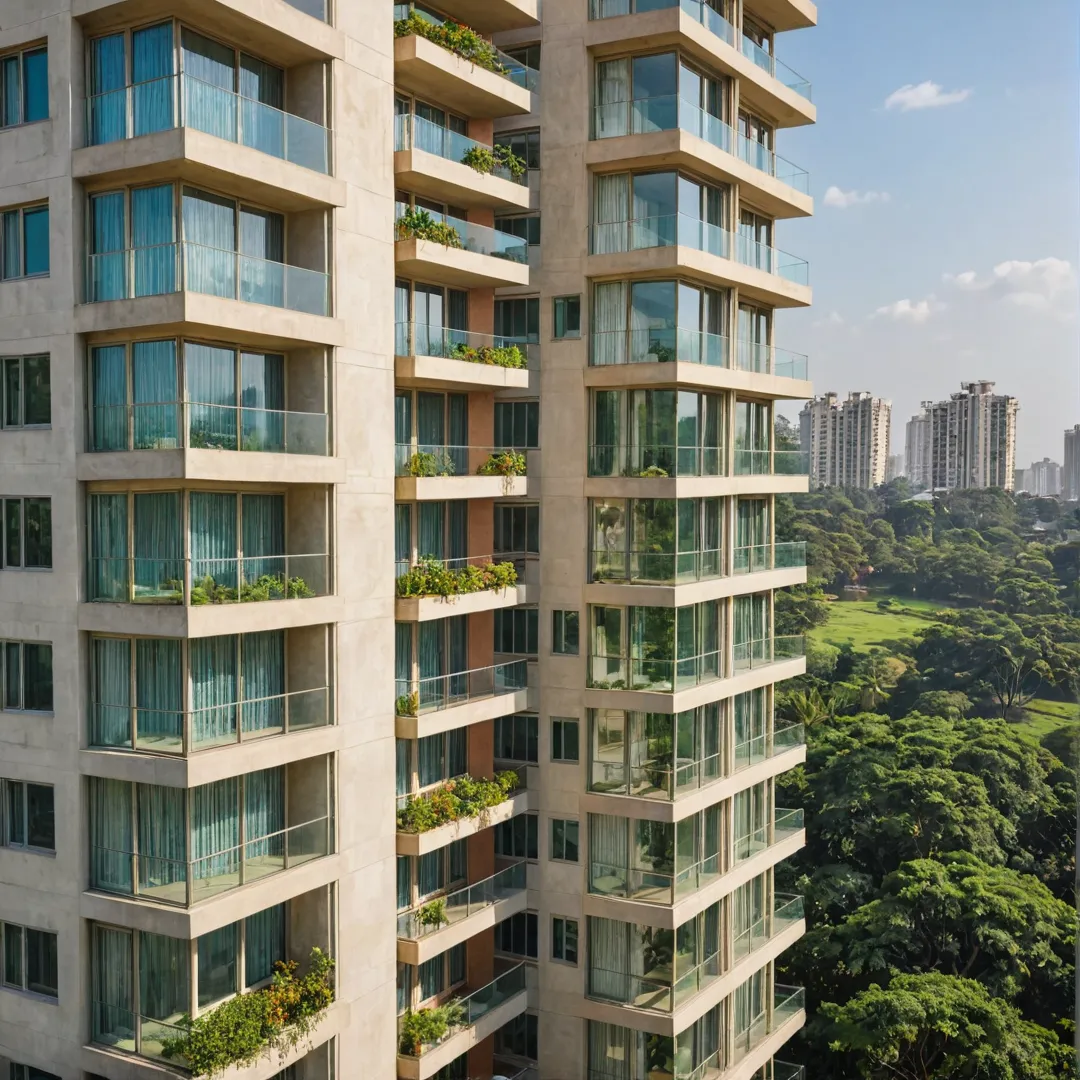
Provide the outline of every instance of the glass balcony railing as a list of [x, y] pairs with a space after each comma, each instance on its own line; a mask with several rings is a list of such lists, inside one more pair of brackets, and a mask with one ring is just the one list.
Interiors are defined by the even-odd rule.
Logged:
[[736, 339], [734, 343], [735, 366], [740, 370], [757, 373], [804, 380], [808, 378], [808, 360], [807, 356], [760, 343]]
[[787, 661], [805, 656], [805, 638], [799, 635], [760, 639], [747, 642], [736, 642], [733, 647], [733, 666], [736, 673]]
[[679, 129], [704, 141], [725, 153], [733, 154], [756, 170], [774, 178], [804, 194], [809, 194], [809, 173], [776, 154], [769, 147], [735, 132], [731, 125], [719, 117], [702, 109], [678, 95], [659, 95], [651, 97], [605, 103], [593, 107], [593, 139], [599, 139]]
[[773, 737], [774, 754], [779, 754], [798, 747], [805, 745], [805, 729], [803, 723], [788, 723], [775, 726]]
[[332, 850], [332, 820], [324, 816], [237, 845], [229, 846], [197, 859], [185, 860], [148, 855], [93, 845], [90, 850], [91, 886], [96, 889], [128, 895], [159, 903], [189, 907], [250, 883], [328, 855]]
[[90, 406], [91, 428], [88, 439], [90, 452], [169, 450], [183, 448], [325, 456], [329, 453], [329, 419], [326, 413], [295, 412], [185, 401]]
[[659, 904], [668, 905], [709, 885], [721, 876], [721, 857], [717, 854], [675, 872], [667, 864], [658, 869], [620, 867], [600, 862], [590, 862], [589, 891], [594, 894]]
[[89, 255], [87, 263], [86, 302], [91, 303], [169, 294], [185, 290], [201, 294], [323, 316], [330, 314], [329, 274], [186, 241]]
[[224, 559], [147, 558], [89, 556], [88, 561], [88, 601], [93, 602], [183, 604], [194, 606], [308, 598], [328, 595], [330, 586], [330, 557], [323, 553], [279, 555]]
[[749, 926], [736, 934], [733, 939], [733, 960], [737, 961], [757, 950], [804, 918], [804, 905], [802, 896], [792, 896], [775, 893], [772, 915], [764, 915]]
[[595, 477], [664, 478], [694, 476], [726, 476], [724, 464], [725, 448], [720, 446], [678, 446], [666, 444], [639, 444], [635, 445], [591, 444], [589, 450], [589, 475]]
[[774, 840], [778, 843], [802, 831], [804, 827], [804, 813], [802, 809], [792, 809], [774, 808]]
[[778, 725], [774, 730], [771, 741], [771, 751], [769, 735], [765, 733], [736, 743], [733, 752], [734, 771], [738, 771], [766, 760], [771, 756], [776, 756], [805, 743], [805, 736], [802, 724]]
[[411, 239], [428, 240], [448, 248], [462, 250], [528, 265], [528, 243], [523, 239], [514, 235], [448, 215], [428, 215], [438, 231], [432, 231], [430, 226], [411, 224], [406, 207], [401, 202], [397, 205], [396, 236], [399, 241]]
[[130, 705], [115, 705], [91, 701], [91, 747], [127, 749], [148, 753], [183, 755], [228, 745], [328, 726], [332, 723], [330, 687], [325, 686], [186, 711], [151, 709]]
[[163, 1049], [165, 1040], [181, 1038], [187, 1035], [187, 1029], [177, 1024], [144, 1016], [123, 1007], [94, 1000], [92, 1004], [92, 1041], [115, 1049], [154, 1060], [159, 1060], [173, 1067], [184, 1063], [176, 1058], [166, 1058]]
[[[669, 1014], [719, 978], [722, 973], [722, 959], [718, 952], [681, 975], [672, 985], [669, 961], [660, 966], [665, 970], [638, 976], [591, 966], [589, 970], [589, 997], [618, 1002], [638, 1009]], [[683, 966], [683, 956], [677, 955], [675, 959], [676, 970]]]
[[750, 858], [787, 839], [801, 831], [803, 827], [803, 811], [774, 808], [772, 837], [770, 841], [770, 830], [768, 824], [761, 824], [756, 828], [736, 838], [734, 846], [734, 860], [740, 861]]
[[774, 1060], [772, 1064], [773, 1066], [773, 1080], [805, 1080], [805, 1068], [803, 1065], [795, 1064]]
[[[470, 165], [470, 156], [477, 155], [490, 158], [494, 153], [492, 145], [486, 145], [414, 114], [395, 115], [395, 151], [420, 150], [440, 157], [449, 161]], [[525, 170], [515, 176], [507, 167], [495, 163], [490, 170], [490, 174], [526, 187], [528, 179]]]
[[[324, 174], [330, 173], [332, 137], [326, 127], [184, 73], [142, 82], [87, 98], [87, 145], [99, 145], [180, 127], [188, 127]], [[318, 6], [325, 0], [306, 0], [310, 7]]]
[[759, 67], [783, 85], [808, 101], [812, 100], [811, 85], [806, 79], [778, 60], [768, 51], [744, 35], [742, 39], [742, 53]]
[[591, 227], [590, 253], [594, 255], [621, 253], [639, 250], [680, 246], [703, 252], [716, 257], [733, 260], [741, 264], [781, 278], [793, 284], [804, 286], [809, 285], [809, 266], [807, 262], [741, 233], [734, 233], [720, 226], [683, 214], [668, 214], [621, 221], [594, 223]]
[[724, 572], [722, 554], [718, 549], [699, 551], [659, 552], [648, 550], [615, 551], [601, 548], [592, 552], [593, 582], [671, 585], [707, 580], [722, 576]]
[[722, 678], [724, 673], [724, 659], [722, 651], [718, 649], [697, 656], [675, 659], [646, 659], [604, 656], [590, 653], [587, 682], [587, 687], [594, 689], [646, 691], [662, 693], [673, 693]]
[[[422, 566], [425, 571], [445, 571], [451, 574], [466, 571], [470, 566], [483, 569], [501, 565], [514, 564], [516, 570], [524, 564], [529, 554], [504, 552], [494, 554], [441, 558], [422, 556], [416, 559], [399, 559], [395, 561], [395, 575], [398, 580], [398, 596], [402, 598], [429, 596], [440, 596], [459, 595], [469, 592], [484, 591], [471, 586], [456, 593], [413, 591], [424, 586], [424, 582], [412, 580], [403, 582], [399, 579]], [[489, 588], [503, 588], [499, 584]]]
[[632, 13], [680, 7], [684, 13], [688, 14], [729, 45], [733, 45], [735, 40], [735, 29], [721, 14], [702, 0], [648, 0], [647, 5], [639, 0], [590, 0], [589, 18], [594, 20], [627, 15]]
[[[444, 1042], [460, 1031], [475, 1026], [482, 1017], [513, 998], [524, 993], [526, 989], [526, 963], [520, 962], [504, 971], [488, 984], [462, 997], [454, 999], [462, 1009], [461, 1021], [449, 1030], [438, 1042]], [[419, 1055], [407, 1055], [422, 1057], [439, 1043], [421, 1043]]]
[[787, 543], [756, 545], [736, 548], [734, 552], [734, 574], [755, 573], [779, 569], [802, 568], [806, 566], [806, 542]]
[[539, 345], [527, 343], [520, 339], [500, 337], [451, 328], [437, 327], [419, 323], [397, 322], [395, 326], [395, 354], [399, 356], [430, 356], [522, 370], [532, 365], [539, 352]]
[[590, 791], [606, 794], [612, 794], [669, 801], [721, 779], [724, 774], [722, 756], [719, 752], [697, 760], [679, 759], [679, 764], [673, 765], [669, 754], [656, 760], [627, 765], [623, 760], [613, 761], [594, 758], [591, 764]]
[[528, 672], [527, 661], [523, 659], [455, 673], [411, 680], [397, 680], [397, 715], [414, 716], [449, 708], [476, 700], [510, 694], [526, 688]]
[[524, 452], [500, 447], [478, 447], [417, 442], [395, 444], [395, 476], [427, 478], [436, 477], [461, 477], [478, 475], [511, 477], [526, 475], [527, 459]]
[[[397, 936], [404, 939], [417, 940], [461, 921], [500, 902], [522, 894], [526, 888], [526, 863], [522, 860], [477, 883], [425, 902], [413, 910], [399, 914], [397, 918]], [[441, 919], [431, 914], [433, 904], [441, 904]]]
[[789, 450], [745, 449], [736, 449], [734, 453], [735, 475], [786, 475], [805, 476], [809, 474], [809, 455], [802, 451]]

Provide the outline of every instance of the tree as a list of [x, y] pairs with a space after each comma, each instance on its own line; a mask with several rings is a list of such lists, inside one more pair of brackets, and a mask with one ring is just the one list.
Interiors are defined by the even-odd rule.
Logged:
[[967, 716], [972, 707], [971, 700], [964, 693], [957, 691], [930, 691], [919, 695], [914, 704], [913, 711], [927, 715], [946, 717], [957, 719]]
[[798, 635], [805, 634], [814, 627], [822, 625], [828, 620], [830, 608], [819, 583], [807, 582], [775, 593], [775, 625], [777, 635]]
[[878, 1080], [1063, 1080], [1077, 1076], [1072, 1048], [1063, 1045], [1054, 1033], [1022, 1018], [1020, 1012], [975, 981], [937, 973], [897, 976], [885, 987], [874, 984], [844, 1004], [826, 1003], [812, 1029], [837, 1054], [844, 1054], [844, 1076]]

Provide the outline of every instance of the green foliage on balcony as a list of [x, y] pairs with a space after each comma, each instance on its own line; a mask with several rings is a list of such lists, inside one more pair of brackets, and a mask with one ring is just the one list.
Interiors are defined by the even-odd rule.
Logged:
[[165, 1058], [181, 1060], [194, 1077], [215, 1077], [235, 1065], [248, 1066], [273, 1050], [284, 1056], [309, 1035], [321, 1016], [334, 1000], [333, 970], [335, 961], [316, 946], [311, 950], [308, 973], [299, 977], [296, 961], [277, 962], [270, 987], [235, 996], [209, 1012], [193, 1019], [187, 1014], [181, 1019], [184, 1035], [162, 1040]]
[[425, 1045], [432, 1045], [444, 1039], [453, 1029], [462, 1025], [465, 1020], [465, 1009], [461, 1002], [453, 1000], [440, 1006], [422, 1009], [407, 1013], [402, 1019], [399, 1031], [399, 1049], [402, 1054], [419, 1057]]
[[500, 450], [491, 454], [487, 460], [480, 465], [477, 471], [478, 475], [511, 477], [526, 475], [526, 457], [523, 452], [512, 450]]
[[508, 368], [523, 369], [527, 366], [527, 358], [517, 345], [501, 346], [471, 346], [464, 343], [457, 343], [449, 354], [451, 358], [469, 362], [500, 366]]
[[396, 21], [394, 27], [395, 37], [405, 37], [415, 35], [426, 38], [462, 58], [497, 74], [506, 74], [506, 69], [499, 59], [498, 50], [471, 28], [450, 20], [437, 24], [412, 11], [408, 18]]
[[450, 454], [421, 451], [411, 455], [406, 464], [406, 475], [417, 478], [455, 475], [455, 464]]
[[414, 691], [408, 694], [400, 696], [396, 699], [395, 710], [396, 715], [406, 717], [417, 717], [419, 709], [419, 691]]
[[301, 577], [292, 577], [285, 579], [276, 575], [262, 574], [253, 582], [244, 582], [238, 590], [234, 587], [217, 583], [213, 576], [207, 575], [199, 579], [192, 585], [190, 602], [193, 606], [237, 602], [259, 602], [272, 600], [312, 598], [315, 594]]
[[491, 174], [498, 168], [503, 168], [515, 179], [520, 178], [526, 170], [526, 163], [508, 147], [500, 145], [489, 147], [478, 145], [469, 148], [462, 157], [462, 163], [485, 175]]
[[437, 559], [426, 558], [397, 578], [397, 595], [402, 598], [432, 596], [445, 597], [506, 588], [517, 583], [517, 573], [514, 564], [510, 562], [490, 562], [480, 565], [467, 565], [461, 568], [451, 569]]
[[416, 911], [415, 916], [417, 922], [420, 926], [437, 928], [450, 923], [447, 915], [445, 898], [438, 898], [424, 905]]
[[454, 226], [436, 219], [425, 209], [413, 207], [402, 213], [395, 223], [397, 240], [418, 239], [439, 243], [449, 248], [461, 249], [463, 245], [460, 235]]
[[421, 797], [410, 799], [397, 815], [397, 831], [411, 833], [422, 833], [463, 818], [474, 817], [507, 800], [517, 787], [519, 780], [518, 773], [504, 770], [491, 779], [476, 779], [468, 775], [449, 781], [432, 792]]

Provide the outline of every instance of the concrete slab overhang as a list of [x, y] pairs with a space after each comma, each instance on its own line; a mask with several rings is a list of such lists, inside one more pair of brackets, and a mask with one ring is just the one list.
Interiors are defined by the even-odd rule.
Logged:
[[525, 210], [530, 209], [530, 192], [528, 186], [496, 175], [479, 173], [472, 167], [420, 149], [397, 151], [394, 156], [395, 181], [399, 187], [411, 193], [469, 209], [482, 208]]

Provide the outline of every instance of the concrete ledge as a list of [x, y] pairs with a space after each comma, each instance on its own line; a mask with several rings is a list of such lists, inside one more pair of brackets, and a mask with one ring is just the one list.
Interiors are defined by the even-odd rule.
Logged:
[[676, 607], [734, 596], [791, 587], [806, 582], [807, 572], [805, 566], [718, 577], [675, 585], [653, 585], [592, 582], [585, 586], [586, 603], [619, 606], [645, 605], [651, 607]]
[[163, 604], [81, 603], [78, 609], [78, 627], [84, 631], [140, 636], [196, 638], [342, 622], [345, 612], [344, 599], [335, 596], [291, 600], [191, 606]]
[[586, 477], [584, 481], [584, 493], [586, 497], [602, 498], [607, 497], [666, 499], [743, 495], [747, 496], [786, 493], [806, 493], [810, 487], [808, 475], [765, 474], [726, 476], [658, 478], [624, 477]]
[[772, 1032], [740, 1062], [728, 1070], [724, 1075], [724, 1080], [751, 1080], [794, 1036], [806, 1023], [806, 1011], [799, 1011], [788, 1022]]
[[528, 210], [530, 206], [530, 194], [528, 186], [493, 174], [483, 174], [468, 165], [414, 147], [410, 150], [397, 151], [394, 155], [395, 180], [398, 186], [412, 193], [466, 208], [493, 208], [517, 210]]
[[440, 10], [482, 33], [487, 34], [535, 26], [539, 20], [539, 0], [441, 0]]
[[529, 594], [537, 591], [522, 583], [500, 590], [491, 589], [479, 592], [447, 597], [397, 598], [395, 602], [395, 619], [400, 622], [427, 621], [461, 615], [466, 615], [509, 608], [532, 602], [537, 598]]
[[816, 5], [809, 0], [754, 0], [754, 14], [776, 31], [784, 31], [809, 28], [817, 25], [818, 18]]
[[411, 833], [397, 832], [396, 850], [398, 855], [421, 856], [440, 849], [455, 841], [478, 833], [526, 812], [529, 807], [528, 790], [518, 790], [511, 798], [477, 816], [461, 819], [422, 833]]
[[398, 87], [471, 118], [492, 118], [526, 114], [530, 112], [532, 95], [529, 90], [514, 83], [507, 77], [477, 66], [433, 42], [416, 35], [394, 39], [394, 80]]
[[508, 286], [528, 286], [530, 281], [528, 264], [461, 248], [453, 248], [431, 241], [412, 238], [395, 241], [395, 260], [398, 273], [412, 277], [435, 280], [463, 288], [498, 288]]
[[522, 888], [515, 895], [483, 908], [468, 917], [417, 939], [397, 938], [397, 961], [415, 966], [419, 965], [495, 926], [499, 922], [523, 911], [528, 907], [528, 889]]
[[524, 688], [508, 693], [481, 698], [445, 709], [422, 713], [419, 717], [405, 717], [399, 716], [395, 718], [395, 733], [397, 738], [411, 740], [437, 734], [519, 712], [525, 711], [530, 708], [528, 688]]
[[480, 390], [529, 389], [529, 370], [524, 368], [517, 369], [453, 359], [425, 356], [395, 356], [395, 383], [401, 386], [448, 388], [466, 387]]
[[284, 483], [328, 485], [344, 483], [348, 477], [345, 459], [330, 456], [182, 448], [174, 450], [143, 450], [78, 454], [76, 462], [77, 478], [81, 482], [183, 479], [227, 482]]
[[395, 499], [401, 502], [457, 500], [462, 499], [494, 499], [525, 496], [528, 490], [527, 477], [514, 477], [464, 475], [439, 477], [395, 477]]
[[87, 188], [131, 181], [180, 180], [215, 189], [244, 193], [244, 197], [284, 212], [297, 212], [322, 207], [342, 207], [347, 199], [345, 181], [187, 126], [138, 137], [77, 149], [72, 154], [73, 177], [87, 182]]
[[598, 388], [641, 387], [654, 385], [702, 388], [708, 390], [731, 390], [779, 400], [805, 400], [813, 396], [813, 385], [810, 381], [723, 367], [681, 361], [672, 363], [644, 363], [589, 366], [584, 371], [585, 386]]

